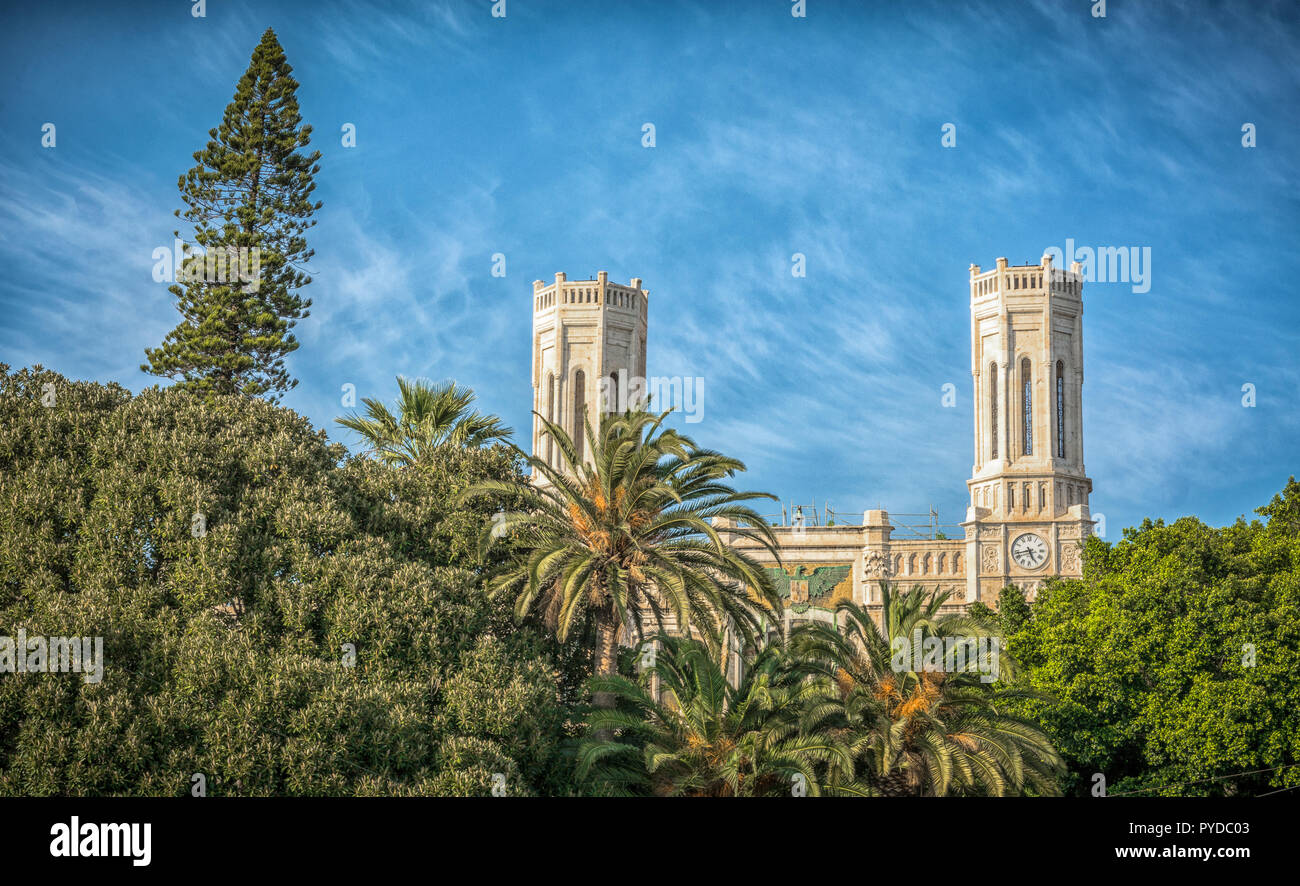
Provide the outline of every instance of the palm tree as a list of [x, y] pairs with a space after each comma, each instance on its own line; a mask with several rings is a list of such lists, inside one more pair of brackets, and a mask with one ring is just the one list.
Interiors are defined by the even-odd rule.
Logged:
[[[731, 521], [725, 532], [763, 545], [776, 556], [775, 538], [767, 523], [746, 502], [772, 495], [737, 491], [723, 481], [746, 467], [740, 461], [697, 447], [691, 439], [661, 425], [668, 413], [655, 415], [639, 409], [604, 415], [597, 433], [584, 419], [589, 461], [579, 455], [570, 436], [557, 424], [540, 419], [561, 454], [562, 468], [520, 453], [543, 482], [521, 488], [511, 482], [489, 481], [473, 487], [464, 495], [500, 494], [523, 497], [519, 511], [498, 514], [484, 541], [508, 535], [516, 553], [507, 568], [490, 582], [493, 593], [514, 593], [518, 618], [537, 611], [562, 641], [589, 620], [595, 631], [595, 672], [603, 677], [617, 673], [618, 637], [622, 627], [639, 637], [651, 618], [662, 632], [671, 614], [679, 631], [696, 627], [701, 635], [720, 639], [729, 631], [749, 641], [758, 633], [760, 611], [780, 611], [780, 601], [770, 577], [758, 562], [723, 538], [710, 523], [717, 518]], [[598, 706], [610, 700], [597, 696]]]
[[434, 451], [444, 446], [477, 448], [496, 440], [504, 441], [513, 433], [512, 429], [503, 425], [499, 417], [470, 410], [476, 396], [471, 389], [459, 386], [454, 382], [434, 384], [424, 380], [410, 380], [399, 376], [398, 414], [394, 415], [382, 402], [368, 398], [363, 399], [368, 417], [353, 415], [336, 419], [338, 423], [360, 434], [370, 446], [370, 451], [389, 466], [407, 466], [421, 463]]
[[853, 760], [847, 749], [826, 733], [806, 733], [801, 729], [806, 698], [813, 689], [800, 665], [786, 655], [778, 640], [762, 647], [735, 688], [730, 685], [711, 648], [692, 638], [660, 635], [653, 664], [636, 680], [616, 674], [591, 678], [592, 689], [613, 696], [617, 705], [592, 712], [588, 721], [589, 732], [578, 749], [578, 777], [592, 783], [598, 793], [667, 796], [775, 796], [796, 794], [821, 795], [818, 773], [829, 767], [852, 770]]
[[[1042, 696], [1028, 691], [996, 688], [982, 678], [987, 657], [958, 670], [911, 670], [905, 657], [901, 668], [895, 654], [902, 641], [980, 638], [1000, 644], [1001, 638], [985, 624], [963, 616], [937, 614], [949, 594], [929, 594], [920, 586], [901, 594], [882, 581], [882, 627], [878, 627], [864, 607], [847, 600], [836, 607], [840, 630], [818, 624], [806, 626], [792, 635], [791, 646], [810, 662], [821, 662], [823, 697], [809, 708], [819, 728], [838, 727], [859, 764], [859, 776], [869, 787], [867, 793], [891, 796], [966, 794], [998, 795], [1032, 793], [1053, 795], [1060, 792], [1055, 779], [1064, 772], [1063, 762], [1045, 734], [1033, 723], [1011, 714], [1004, 705], [1014, 700]], [[854, 793], [854, 788], [837, 789], [837, 782], [848, 785], [847, 771], [829, 776], [831, 792]], [[1001, 652], [998, 671], [1009, 671], [1015, 662]]]

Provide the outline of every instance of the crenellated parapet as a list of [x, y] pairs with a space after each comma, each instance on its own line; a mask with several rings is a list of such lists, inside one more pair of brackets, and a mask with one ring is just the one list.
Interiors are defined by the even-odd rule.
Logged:
[[550, 285], [539, 279], [533, 282], [534, 315], [542, 315], [559, 310], [570, 310], [579, 311], [593, 309], [609, 310], [644, 319], [648, 308], [648, 291], [642, 288], [640, 278], [632, 278], [629, 284], [620, 284], [609, 282], [607, 272], [600, 271], [595, 279], [569, 281], [565, 272], [556, 273], [554, 281]]
[[564, 272], [556, 273], [552, 284], [536, 279], [532, 285], [533, 309], [533, 333], [532, 374], [534, 419], [531, 452], [557, 468], [561, 467], [561, 453], [544, 429], [542, 417], [559, 425], [572, 437], [581, 454], [585, 454], [584, 415], [595, 423], [608, 404], [602, 396], [602, 386], [610, 390], [626, 389], [631, 378], [644, 378], [649, 294], [638, 277], [625, 285], [611, 282], [603, 269], [595, 279], [569, 280]]

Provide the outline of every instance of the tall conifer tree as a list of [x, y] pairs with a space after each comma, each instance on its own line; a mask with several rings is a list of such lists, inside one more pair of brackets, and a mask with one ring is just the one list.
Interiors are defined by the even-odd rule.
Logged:
[[205, 394], [279, 395], [298, 384], [286, 371], [283, 358], [300, 344], [289, 330], [297, 320], [308, 316], [311, 300], [301, 298], [297, 291], [312, 281], [300, 268], [312, 257], [303, 234], [316, 223], [310, 216], [323, 205], [310, 200], [320, 152], [304, 153], [313, 128], [303, 124], [296, 97], [297, 81], [273, 30], [267, 29], [256, 49], [218, 128], [210, 130], [207, 146], [193, 155], [198, 164], [177, 181], [186, 207], [183, 217], [195, 225], [195, 242], [205, 250], [208, 258], [191, 252], [188, 244], [179, 277], [171, 288], [183, 319], [158, 348], [146, 349], [146, 372], [179, 380], [178, 385]]

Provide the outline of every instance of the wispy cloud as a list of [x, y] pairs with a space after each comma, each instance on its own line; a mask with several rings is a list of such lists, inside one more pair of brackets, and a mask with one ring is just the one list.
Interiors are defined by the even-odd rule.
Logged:
[[[643, 278], [650, 289], [649, 372], [705, 378], [705, 420], [686, 431], [750, 463], [748, 483], [792, 499], [829, 498], [845, 511], [875, 505], [961, 517], [970, 462], [968, 263], [1032, 260], [1072, 236], [1080, 245], [1151, 246], [1155, 265], [1149, 294], [1100, 283], [1085, 289], [1086, 451], [1096, 507], [1119, 525], [1204, 504], [1210, 520], [1253, 508], [1251, 477], [1293, 471], [1297, 413], [1283, 404], [1298, 385], [1300, 309], [1289, 295], [1300, 213], [1292, 193], [1300, 161], [1284, 140], [1300, 123], [1300, 38], [1284, 4], [1262, 3], [1245, 16], [1211, 4], [1112, 6], [1104, 22], [1080, 2], [812, 6], [806, 21], [758, 7], [717, 9], [713, 4], [593, 5], [509, 3], [508, 19], [493, 19], [488, 4], [348, 3], [320, 13], [292, 3], [225, 5], [205, 21], [153, 16], [142, 26], [101, 14], [81, 54], [52, 69], [32, 61], [59, 52], [54, 29], [29, 28], [1, 66], [25, 87], [0, 112], [0, 257], [13, 272], [0, 283], [0, 348], [11, 363], [45, 362], [73, 375], [148, 384], [135, 367], [178, 319], [164, 286], [149, 279], [151, 249], [170, 243], [177, 176], [215, 123], [262, 29], [272, 24], [287, 47], [322, 157], [311, 316], [296, 328], [303, 345], [289, 360], [301, 383], [285, 402], [329, 427], [347, 383], [361, 396], [392, 397], [397, 373], [472, 383], [484, 407], [528, 427], [530, 282], [557, 272]], [[56, 117], [69, 136], [54, 153], [37, 149], [32, 120]], [[1259, 148], [1240, 147], [1241, 123], [1258, 124]], [[1238, 404], [1243, 382], [1261, 390], [1254, 411]], [[342, 123], [357, 125], [358, 147], [339, 144]], [[957, 148], [940, 145], [943, 124], [956, 125]], [[644, 123], [656, 125], [657, 146], [641, 147]], [[491, 276], [493, 254], [505, 255], [507, 277]], [[955, 385], [957, 407], [942, 406], [942, 385]], [[806, 257], [807, 276], [791, 275], [793, 254]]]

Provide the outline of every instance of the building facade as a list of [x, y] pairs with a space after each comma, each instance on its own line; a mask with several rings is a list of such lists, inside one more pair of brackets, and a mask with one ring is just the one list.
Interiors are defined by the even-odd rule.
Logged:
[[604, 409], [602, 380], [614, 390], [626, 390], [630, 379], [645, 376], [648, 293], [634, 277], [627, 286], [610, 282], [606, 271], [600, 271], [596, 279], [569, 281], [565, 273], [557, 273], [549, 286], [539, 279], [533, 282], [532, 371], [533, 401], [532, 453], [558, 468], [563, 461], [537, 416], [542, 416], [562, 427], [572, 436], [581, 453], [589, 460], [583, 429], [583, 414], [595, 419]]
[[[998, 590], [1011, 583], [1024, 588], [1030, 600], [1048, 576], [1080, 577], [1082, 544], [1092, 528], [1088, 503], [1092, 485], [1084, 469], [1081, 396], [1083, 382], [1082, 279], [1077, 262], [1068, 270], [1054, 268], [1048, 254], [1038, 265], [1011, 266], [1001, 257], [992, 270], [970, 266], [971, 368], [974, 409], [973, 462], [961, 538], [944, 538], [940, 533], [899, 535], [886, 510], [867, 510], [856, 525], [809, 525], [798, 517], [774, 530], [779, 542], [780, 563], [766, 550], [733, 535], [730, 539], [768, 567], [786, 604], [785, 619], [832, 619], [837, 602], [849, 598], [879, 613], [881, 580], [950, 593], [945, 611], [959, 611], [978, 599], [995, 606]], [[627, 287], [613, 286], [602, 271], [596, 281], [568, 281], [559, 273], [551, 286], [534, 282], [533, 367], [534, 408], [571, 431], [581, 424], [581, 406], [596, 416], [602, 406], [593, 378], [645, 375], [646, 295], [637, 278]], [[549, 459], [554, 456], [535, 421], [533, 452]]]

